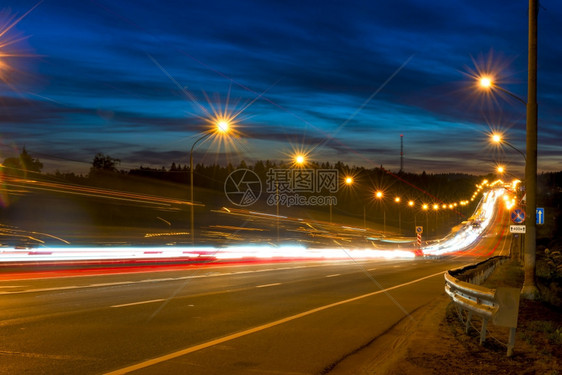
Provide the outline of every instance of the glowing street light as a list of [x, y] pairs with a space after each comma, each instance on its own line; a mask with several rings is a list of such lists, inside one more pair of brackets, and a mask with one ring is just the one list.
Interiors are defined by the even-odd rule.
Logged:
[[496, 144], [501, 145], [506, 145], [516, 151], [523, 156], [523, 157], [526, 162], [526, 157], [525, 153], [524, 153], [513, 145], [504, 139], [503, 138], [501, 134], [497, 133], [492, 133], [491, 136], [491, 141]]
[[490, 76], [481, 76], [478, 82], [481, 88], [486, 89], [491, 89], [493, 84], [492, 79]]
[[227, 133], [230, 129], [230, 125], [229, 121], [225, 120], [219, 120], [217, 124], [217, 126], [216, 130], [221, 133]]
[[353, 178], [354, 177], [348, 176], [344, 179], [345, 184], [350, 185], [352, 185], [354, 181]]
[[301, 166], [305, 164], [305, 156], [300, 154], [295, 156], [294, 161], [296, 165]]
[[482, 89], [490, 92], [494, 90], [498, 90], [510, 96], [519, 101], [525, 105], [527, 105], [527, 102], [518, 96], [498, 85], [494, 81], [493, 76], [489, 75], [481, 75], [483, 76], [477, 77], [478, 81], [478, 86]]
[[214, 129], [207, 131], [193, 143], [190, 152], [190, 191], [191, 213], [190, 211], [191, 219], [191, 241], [193, 246], [195, 243], [194, 220], [194, 177], [193, 154], [195, 147], [199, 142], [204, 140], [213, 135], [220, 134], [227, 134], [230, 130], [230, 121], [222, 119], [217, 121]]

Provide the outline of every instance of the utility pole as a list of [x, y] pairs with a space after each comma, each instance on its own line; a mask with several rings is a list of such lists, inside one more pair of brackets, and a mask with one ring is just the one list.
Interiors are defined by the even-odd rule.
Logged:
[[526, 154], [525, 177], [527, 219], [526, 220], [524, 267], [524, 282], [521, 294], [523, 298], [530, 299], [536, 299], [540, 295], [535, 283], [536, 253], [536, 218], [535, 220], [536, 206], [537, 170], [537, 135], [538, 131], [537, 126], [538, 119], [537, 92], [537, 34], [538, 0], [529, 0], [529, 29], [528, 52], [528, 87], [526, 129]]

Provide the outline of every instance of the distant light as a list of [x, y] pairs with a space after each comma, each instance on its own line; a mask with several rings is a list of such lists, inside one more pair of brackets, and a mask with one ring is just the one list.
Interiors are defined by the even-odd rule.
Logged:
[[493, 142], [496, 143], [501, 143], [502, 139], [502, 136], [501, 135], [496, 133], [497, 134], [492, 134], [492, 138], [491, 136]]
[[499, 173], [504, 173], [505, 170], [503, 166], [498, 166], [497, 171]]
[[305, 157], [302, 155], [297, 155], [295, 158], [295, 160], [296, 164], [300, 165], [304, 164], [305, 160]]
[[348, 176], [348, 177], [345, 178], [345, 182], [347, 185], [351, 185], [353, 182], [353, 178]]
[[413, 202], [415, 201], [410, 200], [408, 203], [409, 206], [412, 207], [413, 207], [415, 203]]
[[382, 191], [377, 191], [375, 195], [377, 199], [378, 197], [379, 199], [383, 197], [383, 195]]
[[395, 197], [394, 201], [397, 203], [399, 203], [401, 200], [401, 198], [399, 197]]

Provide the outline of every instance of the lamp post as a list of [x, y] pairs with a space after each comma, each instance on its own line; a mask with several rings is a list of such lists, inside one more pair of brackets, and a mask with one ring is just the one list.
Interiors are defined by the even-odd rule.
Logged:
[[398, 205], [398, 216], [399, 232], [401, 235], [401, 211], [400, 206], [401, 198], [397, 196], [394, 200]]
[[428, 212], [429, 208], [428, 204], [425, 204], [425, 202], [422, 206], [422, 210], [425, 211], [426, 217], [426, 228], [428, 235], [429, 233], [429, 225]]
[[439, 209], [439, 204], [433, 204], [433, 206], [432, 207], [435, 213], [435, 226], [434, 231], [436, 235], [437, 233], [438, 215], [437, 213]]
[[[415, 203], [413, 200], [411, 200], [408, 202], [408, 206], [412, 208], [413, 209], [414, 209]], [[414, 228], [417, 227], [416, 217], [416, 213], [414, 210]]]
[[[351, 187], [355, 184], [355, 180], [353, 176], [345, 176], [343, 180], [346, 186]], [[367, 229], [366, 218], [366, 205], [363, 205], [363, 228]]]
[[[383, 236], [386, 232], [386, 211], [383, 204]], [[375, 196], [381, 203], [382, 205], [382, 199], [384, 195], [382, 191], [377, 191], [375, 194]]]
[[193, 153], [196, 145], [200, 142], [215, 134], [220, 133], [226, 133], [230, 130], [230, 126], [229, 121], [221, 120], [216, 123], [215, 128], [206, 132], [193, 143], [190, 152], [190, 196], [191, 208], [190, 212], [191, 222], [191, 241], [193, 246], [195, 244], [194, 221], [194, 176]]
[[528, 65], [528, 85], [527, 106], [526, 129], [526, 151], [527, 155], [525, 171], [526, 203], [527, 212], [529, 213], [530, 219], [526, 220], [525, 251], [524, 273], [525, 274], [523, 287], [521, 293], [524, 298], [531, 299], [536, 299], [539, 295], [539, 291], [535, 283], [536, 251], [536, 223], [535, 219], [536, 205], [537, 173], [537, 125], [538, 119], [537, 96], [537, 28], [538, 0], [529, 0], [529, 12]]
[[526, 208], [530, 218], [525, 221], [526, 231], [525, 235], [524, 282], [521, 294], [526, 299], [536, 299], [540, 295], [535, 283], [536, 251], [536, 221], [533, 220], [536, 210], [537, 170], [537, 127], [538, 117], [537, 94], [537, 34], [538, 0], [529, 0], [528, 21], [528, 70], [527, 101], [494, 84], [490, 77], [482, 77], [479, 84], [484, 88], [497, 89], [511, 96], [526, 105], [526, 143], [525, 170]]

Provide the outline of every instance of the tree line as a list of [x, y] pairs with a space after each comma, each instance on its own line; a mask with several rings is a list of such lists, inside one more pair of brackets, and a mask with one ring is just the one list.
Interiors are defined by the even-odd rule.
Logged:
[[[368, 197], [375, 190], [380, 189], [387, 193], [389, 199], [399, 195], [402, 199], [412, 199], [429, 203], [440, 202], [448, 203], [466, 199], [472, 195], [476, 185], [484, 179], [492, 180], [498, 177], [493, 174], [478, 176], [461, 173], [447, 173], [431, 174], [424, 171], [420, 174], [401, 172], [394, 173], [382, 167], [368, 168], [348, 165], [342, 162], [310, 162], [304, 168], [337, 170], [341, 180], [345, 176], [353, 176], [355, 187], [349, 188], [342, 185], [338, 192], [338, 201], [346, 202], [360, 196]], [[9, 157], [3, 160], [4, 172], [17, 175], [36, 173], [78, 184], [87, 184], [111, 188], [128, 187], [123, 180], [129, 176], [151, 180], [182, 184], [190, 184], [190, 173], [188, 164], [173, 163], [168, 167], [155, 168], [142, 166], [128, 170], [119, 169], [120, 159], [98, 152], [94, 157], [88, 174], [62, 173], [58, 172], [42, 174], [43, 164], [39, 159], [32, 157], [24, 146], [18, 157]], [[223, 191], [225, 181], [230, 173], [241, 168], [253, 170], [265, 183], [269, 169], [288, 168], [284, 163], [268, 160], [259, 160], [251, 164], [242, 161], [236, 165], [229, 163], [225, 165], [214, 164], [206, 165], [197, 163], [194, 167], [194, 187]], [[538, 203], [558, 209], [562, 209], [562, 172], [541, 173], [538, 177]]]

